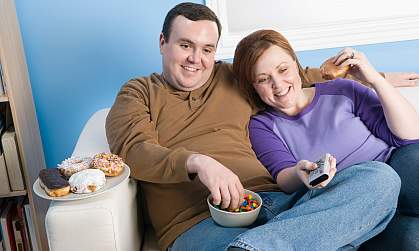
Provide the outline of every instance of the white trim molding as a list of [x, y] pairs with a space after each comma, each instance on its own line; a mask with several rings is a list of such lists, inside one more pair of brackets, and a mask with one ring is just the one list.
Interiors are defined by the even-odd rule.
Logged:
[[[354, 1], [364, 2], [361, 8], [368, 8], [363, 13], [359, 12], [354, 20], [353, 15], [353, 10], [341, 11], [341, 5], [334, 6], [339, 13], [331, 20], [320, 16], [317, 20], [313, 20], [313, 15], [308, 15], [308, 10], [312, 13], [325, 13], [320, 10], [313, 9], [316, 5], [311, 4], [310, 8], [303, 8], [283, 16], [293, 19], [289, 23], [285, 20], [273, 20], [273, 23], [283, 22], [281, 24], [271, 25], [266, 24], [266, 15], [261, 22], [261, 26], [258, 26], [258, 15], [249, 15], [249, 10], [268, 15], [272, 15], [272, 10], [279, 9], [283, 11], [298, 7], [294, 1], [284, 0], [265, 0], [261, 1], [245, 0], [238, 0], [238, 4], [232, 9], [231, 4], [234, 0], [206, 0], [206, 5], [216, 13], [221, 23], [223, 28], [216, 55], [216, 59], [233, 59], [236, 44], [244, 37], [255, 30], [263, 28], [275, 29], [281, 32], [291, 43], [296, 51], [310, 50], [378, 43], [399, 41], [419, 39], [419, 1], [413, 0], [398, 0], [393, 4], [403, 5], [406, 10], [400, 8], [395, 10], [394, 6], [386, 5], [380, 0], [369, 0], [368, 6], [365, 5], [365, 0], [354, 0], [350, 2], [344, 1], [352, 6]], [[238, 20], [233, 32], [230, 28], [229, 18], [233, 15]], [[281, 8], [264, 6], [263, 2], [271, 4], [281, 3]], [[329, 0], [328, 4], [342, 4], [340, 0]], [[304, 5], [313, 0], [295, 0]], [[249, 7], [249, 3], [255, 5]], [[319, 5], [319, 9], [325, 7]], [[240, 10], [242, 6], [245, 10]], [[232, 1], [228, 4], [227, 1]]]

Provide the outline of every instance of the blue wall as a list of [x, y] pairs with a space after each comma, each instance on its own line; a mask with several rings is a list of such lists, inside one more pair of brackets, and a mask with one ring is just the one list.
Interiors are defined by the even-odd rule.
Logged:
[[[46, 160], [49, 167], [53, 167], [63, 159], [70, 155], [85, 122], [96, 110], [111, 106], [118, 90], [123, 83], [132, 77], [161, 71], [161, 59], [158, 46], [158, 39], [164, 17], [168, 10], [181, 1], [169, 0], [164, 1], [108, 0], [69, 0], [65, 1], [47, 0], [29, 1], [17, 0], [16, 4], [24, 45]], [[419, 71], [419, 40], [390, 43], [356, 47], [365, 52], [375, 66], [382, 71]], [[298, 52], [302, 65], [318, 66], [326, 58], [337, 52], [339, 49]], [[192, 2], [204, 3], [200, 0]]]

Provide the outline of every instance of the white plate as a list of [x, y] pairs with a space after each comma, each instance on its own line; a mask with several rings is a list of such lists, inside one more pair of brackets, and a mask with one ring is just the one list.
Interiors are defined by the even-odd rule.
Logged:
[[125, 164], [123, 172], [118, 176], [114, 177], [106, 177], [106, 183], [104, 187], [97, 191], [92, 193], [80, 194], [76, 194], [71, 192], [67, 195], [60, 197], [52, 197], [47, 194], [44, 189], [40, 186], [39, 182], [39, 178], [36, 180], [33, 186], [33, 191], [34, 191], [36, 195], [45, 199], [57, 201], [68, 201], [79, 200], [88, 198], [96, 196], [115, 188], [130, 176], [130, 168], [126, 165]]

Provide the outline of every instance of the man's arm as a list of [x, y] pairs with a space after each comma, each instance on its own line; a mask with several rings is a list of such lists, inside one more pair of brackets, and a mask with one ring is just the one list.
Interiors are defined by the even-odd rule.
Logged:
[[395, 87], [409, 87], [418, 86], [419, 84], [419, 75], [418, 73], [410, 72], [384, 72], [383, 75], [385, 79]]
[[244, 196], [244, 189], [237, 175], [216, 160], [208, 156], [201, 154], [192, 154], [187, 161], [187, 168], [189, 173], [196, 173], [202, 183], [207, 187], [211, 194], [215, 205], [220, 205], [222, 209], [227, 208], [233, 210], [237, 208], [242, 204]]
[[[396, 87], [410, 87], [419, 85], [419, 74], [415, 73], [407, 72], [383, 72], [385, 73], [380, 72], [381, 75], [391, 84]], [[308, 78], [309, 82], [308, 86], [314, 83], [328, 81], [323, 78], [320, 72], [320, 68], [312, 68], [306, 67], [305, 72]], [[355, 80], [364, 84], [365, 85], [369, 86], [368, 84], [361, 81], [355, 77], [349, 74], [344, 78]]]
[[155, 124], [151, 119], [149, 105], [148, 91], [145, 85], [138, 80], [132, 80], [122, 87], [112, 107], [106, 120], [106, 132], [109, 145], [112, 152], [121, 156], [124, 160], [131, 168], [131, 176], [139, 180], [156, 183], [173, 183], [190, 181], [186, 166], [187, 159], [193, 152], [183, 148], [171, 149], [161, 146], [158, 141], [158, 135], [155, 129]]
[[134, 80], [123, 86], [117, 97], [115, 102], [110, 111], [106, 121], [106, 132], [111, 151], [121, 156], [131, 169], [131, 176], [136, 179], [154, 183], [172, 183], [187, 182], [193, 179], [197, 176], [203, 185], [205, 185], [211, 193], [215, 204], [221, 204], [222, 208], [236, 209], [242, 203], [244, 190], [238, 176], [230, 170], [214, 159], [208, 156], [190, 151], [184, 148], [171, 149], [160, 145], [158, 141], [158, 134], [155, 128], [155, 124], [151, 119], [150, 113], [149, 94], [145, 84], [140, 83], [138, 80]]

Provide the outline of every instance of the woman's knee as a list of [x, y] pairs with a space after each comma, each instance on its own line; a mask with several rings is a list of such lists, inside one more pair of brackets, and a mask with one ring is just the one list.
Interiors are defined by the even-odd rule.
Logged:
[[343, 170], [343, 172], [346, 172], [347, 176], [346, 180], [351, 184], [352, 190], [356, 191], [360, 193], [365, 193], [364, 197], [365, 196], [373, 198], [393, 198], [396, 202], [399, 195], [400, 190], [401, 182], [399, 175], [388, 165], [386, 163], [374, 161], [368, 161], [349, 167], [347, 171]]
[[393, 168], [385, 163], [375, 161], [371, 161], [360, 164], [363, 166], [362, 171], [362, 176], [367, 184], [369, 191], [374, 192], [378, 196], [382, 196], [393, 197], [397, 201], [398, 196], [400, 191], [401, 184], [401, 180], [398, 174], [394, 170]]

